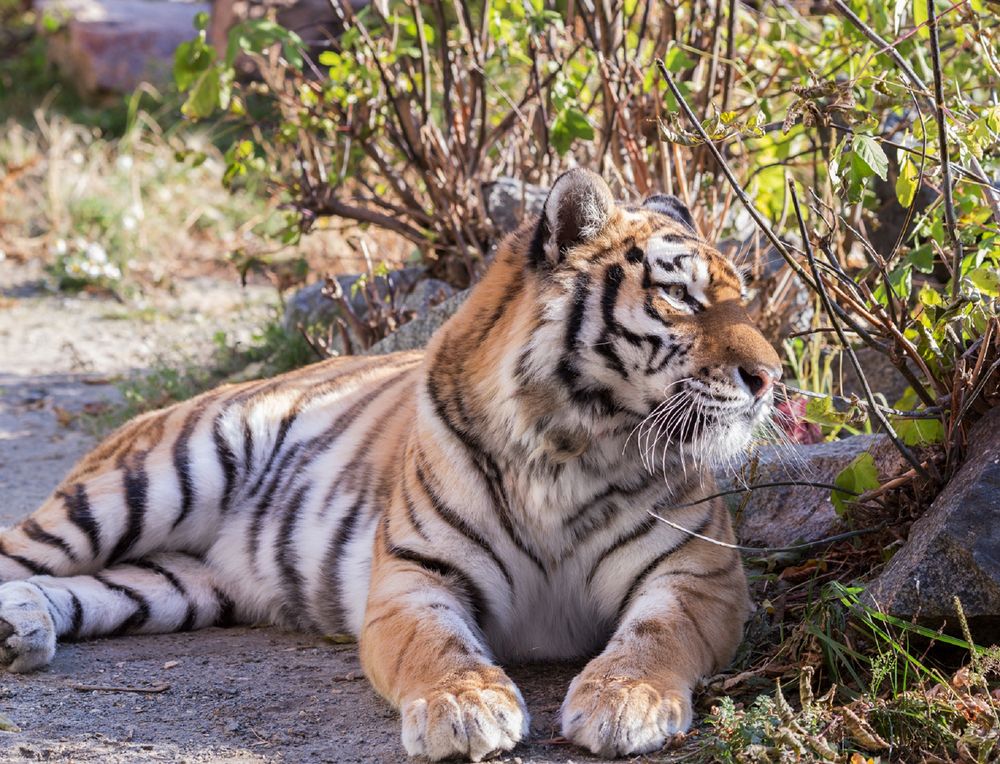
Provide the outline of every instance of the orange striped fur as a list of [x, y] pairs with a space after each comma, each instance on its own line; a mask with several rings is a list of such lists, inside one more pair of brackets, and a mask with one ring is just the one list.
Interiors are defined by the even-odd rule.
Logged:
[[[423, 352], [330, 360], [269, 380], [227, 386], [125, 424], [82, 460], [42, 507], [15, 527], [0, 530], [0, 666], [29, 672], [51, 661], [57, 641], [120, 633], [165, 632], [230, 622], [266, 622], [327, 633], [357, 634], [363, 666], [375, 689], [401, 710], [403, 745], [412, 756], [479, 759], [512, 748], [528, 734], [528, 710], [502, 665], [521, 660], [592, 658], [571, 686], [562, 709], [565, 736], [594, 752], [623, 756], [654, 750], [691, 723], [691, 691], [698, 679], [728, 663], [739, 641], [749, 602], [738, 554], [711, 541], [734, 542], [728, 514], [718, 501], [691, 502], [713, 492], [712, 466], [736, 455], [769, 414], [779, 358], [746, 318], [737, 271], [693, 231], [687, 211], [672, 197], [654, 197], [641, 206], [621, 206], [598, 176], [578, 169], [557, 180], [540, 219], [530, 220], [504, 242], [480, 285]], [[669, 516], [673, 526], [656, 521], [648, 512]]]

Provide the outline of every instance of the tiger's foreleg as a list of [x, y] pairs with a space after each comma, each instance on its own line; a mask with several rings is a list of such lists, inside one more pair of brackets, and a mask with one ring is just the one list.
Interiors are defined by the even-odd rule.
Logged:
[[409, 754], [435, 760], [462, 758], [479, 761], [493, 752], [510, 750], [527, 734], [529, 718], [520, 690], [491, 659], [476, 625], [474, 597], [469, 581], [446, 563], [403, 548], [385, 545], [381, 532], [376, 539], [371, 588], [360, 643], [361, 661], [367, 676], [378, 691], [402, 712], [402, 743]]
[[[749, 607], [746, 582], [739, 556], [734, 550], [716, 546], [704, 541], [691, 541], [677, 557], [668, 557], [647, 572], [623, 605], [624, 610], [616, 630], [604, 651], [592, 660], [572, 682], [562, 708], [562, 732], [567, 738], [596, 754], [613, 757], [658, 751], [674, 734], [686, 731], [692, 722], [692, 691], [700, 679], [727, 666], [740, 642]], [[726, 510], [720, 509], [708, 534], [731, 543], [733, 539]]]
[[0, 585], [0, 667], [13, 672], [25, 672], [44, 667], [54, 656], [57, 639], [72, 640], [119, 634], [162, 633], [196, 629], [234, 620], [232, 603], [215, 585], [212, 570], [200, 559], [180, 553], [164, 553], [131, 563], [112, 566], [96, 574], [67, 577], [37, 576]]

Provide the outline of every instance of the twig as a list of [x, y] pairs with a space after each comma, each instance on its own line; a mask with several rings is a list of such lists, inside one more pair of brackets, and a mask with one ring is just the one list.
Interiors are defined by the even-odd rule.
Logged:
[[820, 298], [832, 325], [837, 331], [838, 338], [854, 369], [870, 407], [868, 412], [873, 424], [877, 421], [882, 426], [898, 450], [923, 478], [930, 479], [930, 476], [908, 447], [900, 440], [891, 424], [881, 410], [875, 399], [854, 349], [848, 341], [835, 317], [830, 298], [816, 264], [816, 260], [801, 211], [793, 179], [789, 178], [788, 185], [795, 213], [797, 218], [808, 262], [817, 285]]
[[83, 692], [89, 692], [93, 691], [102, 692], [132, 693], [149, 694], [156, 694], [164, 692], [170, 689], [171, 685], [165, 681], [148, 687], [119, 686], [111, 685], [92, 685], [72, 683], [66, 684], [71, 689]]
[[961, 276], [961, 265], [963, 254], [961, 242], [958, 236], [947, 141], [948, 136], [944, 110], [944, 98], [940, 59], [940, 51], [938, 35], [938, 22], [934, 6], [934, 0], [926, 0], [930, 34], [932, 64], [934, 79], [934, 95], [935, 117], [938, 125], [940, 158], [942, 169], [942, 180], [946, 226], [953, 249], [951, 298], [954, 302], [958, 298]]
[[882, 530], [886, 527], [885, 522], [872, 527], [847, 532], [805, 543], [786, 547], [750, 547], [724, 542], [702, 534], [680, 525], [657, 514], [651, 510], [646, 511], [654, 518], [674, 528], [701, 540], [726, 548], [748, 553], [763, 554], [783, 553], [801, 551], [841, 541]]
[[[841, 404], [861, 407], [865, 409], [869, 409], [869, 403], [860, 399], [828, 394], [816, 393], [782, 383], [778, 383], [790, 392], [807, 397], [819, 399], [828, 399]], [[917, 410], [901, 410], [877, 404], [878, 409], [886, 413], [899, 418], [914, 419], [937, 419], [942, 412], [942, 408], [935, 406]], [[830, 328], [826, 330], [836, 332], [836, 328]]]
[[656, 58], [656, 65], [678, 103], [702, 140], [709, 150], [747, 212], [792, 269], [807, 285], [813, 288], [812, 281], [801, 266], [794, 259], [784, 244], [774, 232], [747, 196], [719, 150], [709, 137], [681, 93], [661, 59]]
[[669, 509], [680, 509], [692, 507], [720, 497], [746, 493], [761, 488], [784, 487], [807, 487], [834, 490], [856, 496], [862, 495], [852, 491], [829, 483], [805, 481], [773, 481], [775, 482], [754, 483], [741, 488], [737, 488], [718, 492], [687, 503], [671, 505]]

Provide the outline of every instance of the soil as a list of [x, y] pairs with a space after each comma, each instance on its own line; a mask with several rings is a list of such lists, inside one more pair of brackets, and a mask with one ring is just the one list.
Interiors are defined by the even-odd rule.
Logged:
[[[134, 637], [61, 645], [52, 665], [32, 675], [0, 674], [0, 717], [6, 717], [21, 731], [0, 733], [0, 761], [46, 760], [82, 762], [400, 762], [407, 759], [400, 743], [398, 715], [374, 693], [362, 676], [354, 644], [332, 644], [317, 636], [286, 633], [270, 628], [235, 628], [156, 636]], [[188, 359], [206, 354], [218, 329], [248, 331], [267, 317], [274, 293], [262, 288], [244, 292], [237, 284], [207, 279], [180, 284], [175, 294], [162, 296], [141, 311], [104, 298], [70, 297], [46, 291], [32, 268], [0, 261], [0, 527], [31, 512], [95, 441], [74, 415], [122, 401], [113, 380], [181, 355]], [[577, 666], [514, 667], [510, 672], [523, 691], [532, 715], [531, 740], [500, 761], [532, 763], [600, 761], [558, 739], [558, 708]]]

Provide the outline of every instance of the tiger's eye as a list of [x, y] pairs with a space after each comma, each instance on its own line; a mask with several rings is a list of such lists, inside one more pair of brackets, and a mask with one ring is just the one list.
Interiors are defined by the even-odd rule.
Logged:
[[671, 285], [665, 288], [666, 295], [673, 300], [680, 303], [684, 303], [687, 297], [687, 290], [683, 285], [675, 284], [676, 285]]

